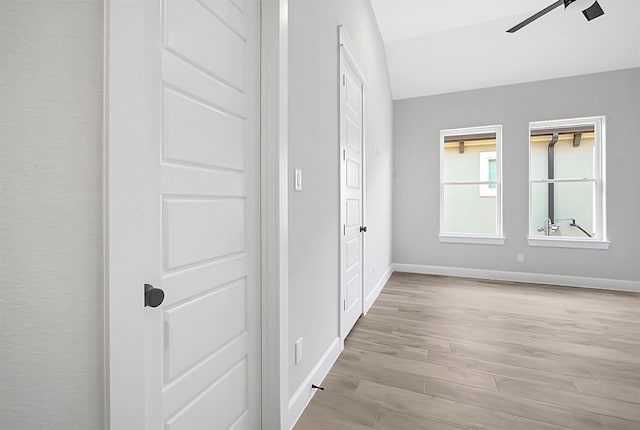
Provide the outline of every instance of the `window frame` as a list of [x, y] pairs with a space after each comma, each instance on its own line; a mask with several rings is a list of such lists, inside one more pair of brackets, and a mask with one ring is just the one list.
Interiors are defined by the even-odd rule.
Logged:
[[[607, 234], [606, 209], [606, 115], [555, 120], [538, 121], [530, 122], [528, 129], [528, 149], [529, 155], [528, 178], [528, 194], [529, 208], [527, 230], [527, 238], [529, 246], [540, 247], [579, 248], [588, 249], [608, 249], [610, 244]], [[553, 183], [569, 183], [594, 182], [594, 188], [593, 227], [596, 234], [594, 238], [584, 237], [561, 237], [535, 236], [531, 234], [533, 223], [533, 202], [532, 196], [533, 184], [540, 183], [549, 183], [549, 180], [533, 179], [532, 174], [532, 153], [531, 134], [532, 130], [551, 130], [563, 127], [594, 125], [594, 145], [593, 174], [592, 178], [553, 179]]]
[[[494, 125], [449, 129], [441, 130], [439, 142], [440, 166], [440, 215], [439, 232], [438, 237], [440, 242], [449, 243], [484, 244], [491, 245], [503, 245], [505, 241], [503, 230], [503, 194], [502, 190], [503, 186], [502, 171], [502, 124]], [[483, 185], [487, 186], [495, 183], [496, 187], [496, 234], [457, 233], [445, 232], [443, 230], [445, 217], [444, 214], [444, 191], [446, 185], [463, 184], [478, 185], [480, 189]], [[450, 136], [481, 134], [495, 133], [496, 137], [496, 181], [466, 181], [444, 182], [444, 153], [445, 137]]]

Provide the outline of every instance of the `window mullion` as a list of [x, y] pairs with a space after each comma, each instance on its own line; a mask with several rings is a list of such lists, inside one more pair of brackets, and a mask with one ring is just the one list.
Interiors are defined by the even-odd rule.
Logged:
[[533, 183], [567, 183], [588, 182], [597, 182], [600, 180], [597, 178], [564, 178], [562, 179], [531, 179], [530, 182]]
[[445, 182], [441, 184], [444, 186], [449, 186], [462, 185], [460, 186], [469, 185], [491, 185], [495, 184], [496, 185], [500, 183], [500, 181], [495, 180], [497, 181], [469, 181], [449, 182]]

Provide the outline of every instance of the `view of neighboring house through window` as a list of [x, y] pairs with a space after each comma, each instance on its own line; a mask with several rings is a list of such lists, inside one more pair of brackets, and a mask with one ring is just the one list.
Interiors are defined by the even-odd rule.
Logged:
[[497, 168], [496, 151], [487, 151], [485, 152], [480, 152], [479, 162], [480, 181], [485, 181], [488, 183], [480, 185], [480, 196], [486, 197], [491, 196], [495, 197], [497, 192]]
[[576, 119], [536, 122], [530, 123], [530, 203], [529, 244], [536, 246], [607, 247], [605, 226], [604, 153], [604, 117], [594, 117]]
[[502, 234], [501, 149], [502, 131], [501, 126], [492, 126], [444, 130], [440, 132], [441, 190], [440, 213], [440, 240], [444, 242], [479, 243], [498, 244], [505, 243]]

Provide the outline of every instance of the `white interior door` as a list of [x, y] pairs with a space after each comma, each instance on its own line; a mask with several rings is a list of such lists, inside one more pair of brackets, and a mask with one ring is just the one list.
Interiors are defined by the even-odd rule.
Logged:
[[260, 286], [258, 265], [259, 247], [259, 0], [152, 0], [154, 4], [145, 26], [146, 37], [149, 132], [152, 137], [146, 151], [145, 222], [145, 247], [147, 282], [164, 291], [164, 302], [157, 308], [145, 307], [146, 428], [173, 430], [257, 429], [260, 425]]
[[343, 236], [341, 241], [342, 301], [341, 334], [343, 339], [348, 334], [363, 311], [363, 236], [366, 231], [363, 219], [363, 84], [345, 54], [341, 53], [340, 126], [340, 137], [342, 154], [341, 195], [341, 205], [343, 225]]

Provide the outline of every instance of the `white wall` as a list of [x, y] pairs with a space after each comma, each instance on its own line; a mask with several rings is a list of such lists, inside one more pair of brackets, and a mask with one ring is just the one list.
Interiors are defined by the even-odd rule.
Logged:
[[[345, 25], [355, 44], [366, 74], [366, 225], [366, 288], [371, 291], [391, 265], [392, 119], [392, 105], [383, 44], [368, 0], [291, 0], [289, 7], [289, 167], [303, 169], [303, 192], [289, 192], [289, 210], [289, 393], [293, 395], [339, 334], [338, 315], [340, 271], [339, 248], [340, 221], [339, 202], [339, 66], [338, 25]], [[304, 358], [298, 366], [293, 363], [294, 341], [304, 337]]]
[[[640, 281], [640, 168], [640, 68], [627, 70], [395, 101], [394, 106], [394, 236], [393, 253], [394, 263], [585, 277], [632, 281]], [[528, 221], [528, 122], [590, 116], [607, 115], [607, 180], [608, 236], [612, 243], [608, 250], [594, 250], [529, 247], [527, 243]], [[440, 243], [437, 238], [439, 218], [439, 166], [438, 139], [440, 129], [503, 124], [504, 231], [507, 240], [504, 246]], [[516, 262], [516, 253], [525, 253], [525, 263]]]
[[[401, 14], [407, 10], [416, 11], [411, 18], [397, 20], [396, 25], [413, 28], [423, 14], [431, 14], [421, 21], [423, 30], [420, 34], [397, 31], [398, 39], [389, 41], [386, 46], [394, 100], [483, 88], [631, 68], [640, 67], [640, 4], [637, 0], [621, 0], [600, 2], [606, 13], [604, 17], [587, 22], [578, 7], [565, 11], [559, 8], [514, 34], [505, 31], [552, 2], [540, 0], [492, 1], [413, 1], [375, 0], [391, 8], [398, 9], [399, 14], [386, 14], [386, 24], [395, 17], [404, 18]], [[444, 15], [441, 25], [430, 26], [428, 22]], [[473, 13], [477, 8], [482, 8], [483, 12]], [[481, 19], [488, 14], [492, 19]], [[427, 4], [421, 8], [414, 5]]]
[[104, 402], [102, 228], [102, 61], [103, 1], [36, 1], [2, 0], [0, 4], [0, 142], [1, 146], [0, 169], [0, 428], [8, 430], [52, 429], [81, 430], [104, 428]]

